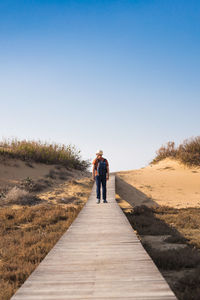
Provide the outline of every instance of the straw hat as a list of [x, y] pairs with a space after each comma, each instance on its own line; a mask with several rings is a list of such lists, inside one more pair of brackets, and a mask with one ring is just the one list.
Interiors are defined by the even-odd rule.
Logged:
[[103, 155], [103, 151], [101, 150], [97, 150], [96, 155]]

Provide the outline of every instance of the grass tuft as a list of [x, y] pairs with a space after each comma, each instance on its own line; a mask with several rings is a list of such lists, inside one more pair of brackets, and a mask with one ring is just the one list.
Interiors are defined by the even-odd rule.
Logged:
[[30, 206], [35, 205], [43, 201], [35, 195], [23, 189], [21, 189], [15, 186], [16, 187], [11, 188], [4, 196], [0, 198], [0, 206], [4, 206], [17, 205], [26, 205]]
[[9, 190], [5, 197], [4, 202], [7, 204], [18, 204], [24, 201], [24, 200], [28, 195], [29, 193], [27, 191], [17, 188], [19, 187], [14, 187], [10, 190]]
[[70, 144], [66, 146], [65, 144], [60, 145], [55, 143], [44, 143], [40, 141], [32, 141], [12, 139], [10, 140], [5, 140], [0, 142], [0, 157], [6, 157], [17, 158], [26, 161], [29, 167], [33, 167], [31, 162], [36, 162], [48, 164], [58, 164], [62, 165], [66, 167], [73, 168], [81, 170], [85, 170], [89, 167], [89, 162], [81, 159], [80, 152], [75, 146]]

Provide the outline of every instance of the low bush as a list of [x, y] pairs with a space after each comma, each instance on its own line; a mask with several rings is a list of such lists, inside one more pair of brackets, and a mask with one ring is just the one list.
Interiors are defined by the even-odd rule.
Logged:
[[176, 147], [174, 142], [169, 142], [165, 145], [158, 149], [156, 153], [156, 156], [151, 163], [156, 163], [159, 161], [168, 157], [177, 159], [181, 162], [189, 166], [193, 165], [194, 166], [200, 166], [200, 136], [184, 140], [183, 143]]
[[27, 162], [30, 167], [32, 168], [31, 161], [49, 164], [60, 164], [66, 167], [78, 169], [82, 170], [86, 170], [89, 166], [89, 162], [81, 159], [80, 152], [75, 146], [70, 144], [66, 146], [65, 144], [60, 145], [55, 143], [44, 143], [40, 141], [30, 141], [24, 140], [20, 141], [16, 139], [6, 140], [0, 142], [0, 156], [6, 156], [23, 160]]
[[16, 204], [17, 205], [26, 205], [30, 206], [35, 205], [43, 201], [35, 195], [30, 193], [27, 191], [19, 188], [15, 186], [15, 187], [12, 188], [4, 195], [5, 196], [0, 198], [0, 206], [8, 206]]
[[169, 157], [175, 158], [177, 155], [177, 150], [175, 148], [175, 143], [173, 142], [168, 142], [166, 146], [164, 146], [164, 145], [157, 150], [156, 155], [156, 156], [152, 162], [152, 163], [156, 163], [161, 160], [166, 158]]
[[14, 187], [10, 190], [9, 190], [4, 199], [4, 203], [9, 204], [20, 204], [25, 198], [26, 197], [27, 197], [29, 193], [28, 192], [17, 187]]
[[50, 186], [50, 182], [47, 180], [41, 179], [37, 181], [34, 181], [32, 178], [28, 177], [23, 180], [21, 180], [20, 184], [20, 188], [21, 188], [29, 192], [39, 192], [43, 190], [47, 187]]

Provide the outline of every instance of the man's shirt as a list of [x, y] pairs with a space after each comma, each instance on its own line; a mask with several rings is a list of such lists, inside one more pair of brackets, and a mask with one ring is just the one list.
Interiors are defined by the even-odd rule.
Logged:
[[97, 175], [97, 171], [98, 161], [100, 160], [104, 161], [104, 159], [106, 160], [105, 161], [108, 168], [109, 165], [107, 159], [104, 158], [102, 157], [100, 158], [96, 158], [93, 160], [93, 164], [95, 168], [95, 177]]

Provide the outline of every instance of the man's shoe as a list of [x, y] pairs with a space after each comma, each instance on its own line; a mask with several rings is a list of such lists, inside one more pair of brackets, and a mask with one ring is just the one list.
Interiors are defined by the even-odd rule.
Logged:
[[104, 200], [103, 203], [108, 203], [107, 200]]
[[96, 203], [99, 204], [100, 203], [100, 199], [97, 198]]

